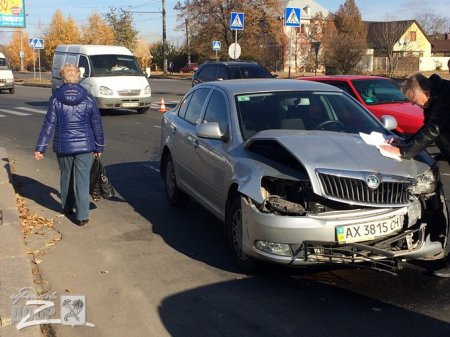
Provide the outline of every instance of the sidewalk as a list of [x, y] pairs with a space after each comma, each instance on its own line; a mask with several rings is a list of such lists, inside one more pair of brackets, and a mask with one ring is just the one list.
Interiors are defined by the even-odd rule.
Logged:
[[[20, 289], [27, 288], [37, 289], [39, 288], [34, 282], [34, 278], [32, 274], [32, 264], [26, 252], [21, 227], [14, 189], [12, 185], [12, 178], [6, 150], [0, 147], [0, 157], [1, 161], [0, 174], [0, 337], [38, 337], [42, 335], [39, 325], [30, 326], [20, 330], [15, 329], [17, 322], [12, 322], [13, 301], [10, 296], [17, 294]], [[20, 300], [17, 305], [23, 306], [26, 301]], [[32, 294], [28, 291], [28, 295]]]

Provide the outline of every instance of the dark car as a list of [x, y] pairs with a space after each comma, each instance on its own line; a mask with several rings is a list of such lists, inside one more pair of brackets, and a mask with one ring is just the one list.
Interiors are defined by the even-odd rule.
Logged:
[[375, 76], [341, 75], [333, 76], [299, 77], [300, 80], [307, 80], [325, 83], [335, 86], [345, 91], [357, 100], [379, 119], [385, 115], [390, 115], [396, 118], [398, 124], [396, 131], [405, 136], [413, 134], [417, 132], [423, 124], [423, 110], [419, 107], [410, 103], [408, 99], [401, 92], [398, 84], [390, 78]]
[[266, 69], [257, 63], [248, 61], [230, 61], [226, 62], [209, 62], [202, 64], [193, 76], [192, 82], [192, 86], [200, 83], [219, 80], [254, 78], [274, 78], [274, 76]]
[[189, 63], [179, 69], [180, 73], [184, 73], [195, 72], [198, 68], [198, 64], [196, 63]]

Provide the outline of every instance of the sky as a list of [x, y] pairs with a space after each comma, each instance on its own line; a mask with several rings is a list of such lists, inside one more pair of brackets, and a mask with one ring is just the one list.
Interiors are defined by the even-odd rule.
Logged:
[[[60, 9], [65, 17], [71, 16], [79, 27], [87, 25], [89, 16], [95, 13], [101, 15], [110, 11], [110, 7], [120, 8], [133, 12], [133, 20], [141, 38], [149, 42], [153, 42], [162, 39], [162, 0], [78, 0], [74, 1], [40, 0], [25, 0], [25, 10], [27, 14], [26, 25], [26, 31], [30, 37], [42, 38], [55, 11]], [[400, 20], [413, 19], [420, 13], [431, 13], [450, 18], [450, 0], [434, 0], [431, 6], [429, 1], [421, 0], [356, 0], [356, 4], [360, 10], [363, 20], [370, 21], [382, 21], [388, 18]], [[182, 22], [177, 22], [177, 12], [173, 9], [177, 0], [165, 0], [166, 16], [166, 30], [167, 40], [175, 45], [181, 45], [184, 41], [184, 30], [177, 31], [175, 27]], [[346, 0], [315, 0], [320, 4], [332, 12], [336, 11]], [[11, 35], [11, 29], [5, 28], [0, 28], [0, 44], [7, 43]]]

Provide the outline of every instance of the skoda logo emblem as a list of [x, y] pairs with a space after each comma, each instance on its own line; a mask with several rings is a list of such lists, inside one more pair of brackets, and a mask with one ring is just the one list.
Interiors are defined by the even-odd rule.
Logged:
[[369, 175], [366, 179], [367, 186], [372, 189], [376, 189], [379, 186], [380, 182], [379, 178], [375, 175]]

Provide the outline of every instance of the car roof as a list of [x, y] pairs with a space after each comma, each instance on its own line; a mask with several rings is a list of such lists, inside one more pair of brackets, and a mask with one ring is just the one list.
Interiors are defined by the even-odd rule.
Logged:
[[354, 80], [375, 79], [388, 79], [390, 78], [380, 76], [362, 75], [330, 75], [326, 76], [318, 76], [300, 77], [296, 78], [300, 80], [302, 79], [309, 80], [343, 80], [341, 81], [350, 80]]
[[330, 85], [322, 83], [309, 81], [301, 81], [293, 79], [262, 78], [261, 78], [255, 79], [236, 79], [224, 81], [215, 81], [202, 83], [195, 86], [197, 88], [212, 86], [223, 89], [232, 95], [254, 92], [287, 91], [293, 90], [320, 91], [342, 92], [342, 90]]
[[257, 63], [252, 61], [238, 60], [233, 60], [231, 61], [208, 61], [204, 63], [204, 65], [211, 64], [223, 64], [229, 66], [250, 65], [257, 66], [261, 66]]

